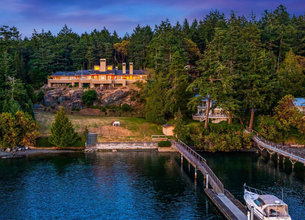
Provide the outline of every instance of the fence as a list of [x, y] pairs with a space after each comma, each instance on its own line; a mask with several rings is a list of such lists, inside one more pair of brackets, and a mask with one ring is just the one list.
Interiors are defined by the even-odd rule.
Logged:
[[[207, 164], [206, 159], [205, 159], [194, 150], [186, 144], [180, 140], [178, 138], [177, 142], [180, 146], [186, 150], [189, 154], [193, 156], [193, 159], [197, 160], [191, 162], [195, 163], [199, 169], [201, 165], [203, 169], [203, 174], [208, 174], [210, 179], [209, 181], [212, 187], [215, 191], [217, 193], [224, 193], [224, 187], [222, 183], [215, 174], [212, 170]], [[181, 148], [180, 150], [178, 145], [178, 150], [184, 151]], [[191, 159], [190, 157], [189, 159]]]

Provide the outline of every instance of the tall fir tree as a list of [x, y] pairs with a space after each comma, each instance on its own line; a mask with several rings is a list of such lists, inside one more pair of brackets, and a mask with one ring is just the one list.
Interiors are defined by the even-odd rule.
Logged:
[[51, 134], [49, 138], [50, 143], [51, 143], [58, 147], [64, 147], [73, 146], [73, 145], [79, 138], [77, 134], [74, 130], [73, 126], [71, 122], [67, 116], [63, 108], [61, 107], [57, 112], [55, 116], [55, 119], [51, 126], [50, 131]]

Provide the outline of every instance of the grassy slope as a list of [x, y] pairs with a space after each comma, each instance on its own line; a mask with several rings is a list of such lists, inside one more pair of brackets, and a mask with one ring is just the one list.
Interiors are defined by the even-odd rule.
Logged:
[[[87, 125], [90, 132], [97, 132], [99, 135], [99, 141], [150, 141], [153, 134], [162, 134], [161, 126], [148, 122], [142, 118], [126, 117], [109, 117], [93, 116], [89, 116], [69, 115], [72, 122], [76, 131], [80, 133], [84, 130]], [[40, 128], [41, 135], [48, 136], [49, 134], [49, 129], [54, 118], [54, 114], [47, 112], [40, 112], [36, 115], [36, 119]], [[121, 127], [118, 128], [110, 126], [112, 121], [121, 121]]]

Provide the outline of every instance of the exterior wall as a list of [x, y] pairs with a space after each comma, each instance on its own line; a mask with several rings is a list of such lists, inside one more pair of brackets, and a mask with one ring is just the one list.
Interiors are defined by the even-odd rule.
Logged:
[[297, 107], [299, 111], [305, 115], [305, 106], [296, 106], [296, 109]]
[[59, 86], [63, 84], [71, 85], [74, 86], [76, 82], [77, 83], [78, 83], [80, 88], [81, 88], [83, 83], [87, 83], [91, 85], [89, 86], [93, 89], [96, 85], [101, 86], [112, 84], [114, 86], [115, 84], [125, 86], [136, 82], [137, 81], [141, 81], [146, 82], [146, 80], [140, 78], [138, 79], [132, 79], [128, 78], [124, 79], [124, 77], [119, 78], [115, 79], [115, 76], [105, 76], [101, 77], [101, 76], [98, 77], [94, 76], [90, 76], [90, 78], [88, 77], [80, 79], [74, 78], [75, 79], [70, 79], [66, 77], [58, 78], [59, 77], [48, 79], [48, 87], [52, 87], [57, 85]]
[[174, 136], [174, 126], [164, 127], [163, 125], [162, 130], [164, 135], [169, 136]]

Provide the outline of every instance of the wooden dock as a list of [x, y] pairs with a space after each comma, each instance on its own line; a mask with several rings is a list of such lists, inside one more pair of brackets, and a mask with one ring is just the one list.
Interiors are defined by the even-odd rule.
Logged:
[[[252, 129], [253, 134], [252, 139], [257, 145], [260, 150], [267, 150], [271, 157], [275, 152], [278, 156], [278, 163], [279, 161], [280, 154], [283, 158], [287, 158], [291, 161], [292, 165], [293, 169], [295, 164], [297, 162], [303, 163], [304, 166], [305, 164], [305, 151], [298, 151], [298, 150], [287, 145], [283, 145], [272, 142], [267, 140], [257, 132], [253, 130]], [[248, 129], [245, 131], [249, 133]]]
[[176, 141], [173, 141], [173, 143], [181, 155], [181, 162], [183, 165], [183, 157], [195, 168], [195, 179], [197, 179], [197, 172], [198, 170], [203, 174], [205, 183], [204, 182], [205, 188], [205, 192], [206, 194], [219, 210], [227, 219], [234, 220], [247, 220], [247, 210], [245, 206], [240, 202], [228, 191], [224, 187], [222, 183], [207, 164], [206, 160], [194, 150], [180, 140]]

